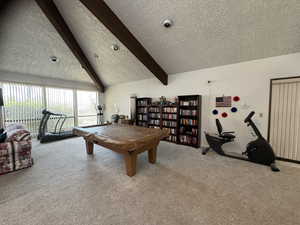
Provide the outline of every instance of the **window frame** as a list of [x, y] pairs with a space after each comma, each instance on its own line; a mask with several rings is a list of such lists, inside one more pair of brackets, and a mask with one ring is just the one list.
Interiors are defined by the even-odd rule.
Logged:
[[[42, 104], [44, 109], [48, 109], [48, 105], [47, 102], [48, 102], [46, 89], [48, 88], [61, 89], [71, 90], [72, 91], [73, 99], [73, 111], [72, 115], [68, 115], [66, 119], [71, 119], [71, 117], [74, 121], [74, 127], [79, 126], [79, 118], [90, 117], [96, 117], [97, 122], [93, 125], [97, 125], [99, 122], [98, 118], [98, 114], [97, 110], [95, 114], [85, 115], [80, 116], [79, 114], [77, 93], [79, 91], [94, 92], [96, 95], [96, 105], [99, 105], [101, 101], [99, 91], [95, 90], [82, 89], [78, 88], [66, 88], [55, 86], [38, 85], [29, 83], [21, 82], [0, 81], [0, 86], [1, 87], [5, 84], [16, 85], [20, 84], [21, 85], [38, 87], [42, 89], [42, 100], [43, 98]], [[5, 123], [8, 123], [8, 121], [5, 117]], [[21, 121], [13, 120], [16, 122], [20, 122], [21, 124]], [[35, 137], [35, 135], [37, 134], [33, 133]]]

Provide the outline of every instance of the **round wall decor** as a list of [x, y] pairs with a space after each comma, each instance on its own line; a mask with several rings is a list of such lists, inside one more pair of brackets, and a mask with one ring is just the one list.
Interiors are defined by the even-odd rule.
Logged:
[[223, 111], [222, 116], [223, 118], [227, 118], [228, 117], [228, 113], [224, 112]]
[[239, 96], [235, 96], [234, 98], [233, 96], [233, 101], [237, 102], [240, 101], [240, 97]]

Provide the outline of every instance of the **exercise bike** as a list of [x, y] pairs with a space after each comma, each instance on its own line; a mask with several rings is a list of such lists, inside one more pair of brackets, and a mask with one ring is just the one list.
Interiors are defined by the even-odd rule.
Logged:
[[252, 120], [252, 117], [256, 114], [253, 110], [246, 118], [244, 121], [247, 125], [247, 126], [251, 126], [253, 130], [257, 137], [257, 139], [248, 143], [247, 148], [246, 146], [246, 151], [242, 153], [242, 155], [231, 153], [227, 153], [222, 149], [222, 145], [226, 143], [233, 142], [235, 138], [234, 132], [224, 132], [221, 124], [219, 120], [220, 119], [216, 119], [216, 124], [218, 131], [218, 135], [213, 135], [206, 132], [205, 133], [206, 138], [209, 145], [209, 147], [203, 150], [202, 153], [204, 155], [211, 149], [220, 155], [241, 160], [249, 161], [255, 163], [266, 165], [270, 167], [272, 171], [276, 172], [280, 171], [275, 162], [276, 157], [274, 152], [271, 146], [262, 135]]

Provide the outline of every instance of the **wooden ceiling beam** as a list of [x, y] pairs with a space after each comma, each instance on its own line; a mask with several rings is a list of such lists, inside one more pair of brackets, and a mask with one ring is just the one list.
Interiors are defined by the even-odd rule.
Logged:
[[105, 87], [100, 79], [98, 75], [84, 53], [79, 44], [76, 40], [70, 29], [62, 16], [59, 11], [53, 0], [35, 0], [43, 12], [54, 27], [77, 59], [93, 81], [101, 92], [105, 92]]
[[80, 0], [83, 5], [108, 29], [137, 57], [137, 59], [145, 65], [164, 85], [168, 85], [168, 75], [146, 50], [143, 46], [134, 36], [103, 0]]

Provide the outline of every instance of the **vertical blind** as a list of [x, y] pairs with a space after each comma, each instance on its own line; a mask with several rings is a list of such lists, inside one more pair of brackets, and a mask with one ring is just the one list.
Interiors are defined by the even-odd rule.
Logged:
[[[53, 112], [57, 112], [65, 114], [67, 118], [64, 124], [64, 128], [65, 130], [69, 130], [73, 127], [74, 127], [75, 123], [74, 118], [75, 120], [74, 111], [74, 103], [73, 90], [68, 89], [52, 88], [46, 88], [46, 105], [48, 110]], [[54, 128], [56, 124], [56, 121], [57, 117], [50, 117], [50, 119], [47, 125], [48, 125], [49, 130]]]
[[21, 123], [25, 125], [32, 133], [36, 134], [38, 131], [38, 127], [42, 116], [41, 112], [44, 107], [42, 87], [37, 86], [27, 85], [12, 83], [2, 83], [5, 112], [5, 124], [16, 123]]
[[272, 145], [276, 154], [278, 157], [288, 159], [300, 161], [300, 78], [291, 79], [277, 80], [272, 81], [271, 106], [270, 134], [270, 142]]
[[78, 122], [79, 126], [85, 126], [90, 125], [97, 124], [97, 108], [96, 108], [99, 103], [98, 102], [98, 97], [97, 92], [85, 91], [77, 91], [78, 114]]
[[[37, 135], [39, 126], [42, 116], [42, 110], [46, 108], [51, 111], [58, 113], [62, 113], [67, 115], [67, 119], [64, 126], [64, 130], [70, 129], [75, 126], [90, 125], [97, 123], [97, 119], [96, 104], [98, 104], [98, 93], [95, 91], [80, 91], [73, 89], [68, 89], [45, 87], [16, 83], [6, 83], [0, 83], [3, 90], [5, 117], [5, 124], [18, 123], [24, 124], [33, 135]], [[49, 121], [48, 125], [50, 130], [55, 123], [55, 117], [52, 117]], [[83, 118], [78, 120], [77, 115], [83, 116]], [[86, 112], [87, 114], [81, 114], [81, 112]], [[80, 105], [80, 109], [81, 110], [76, 106]]]

